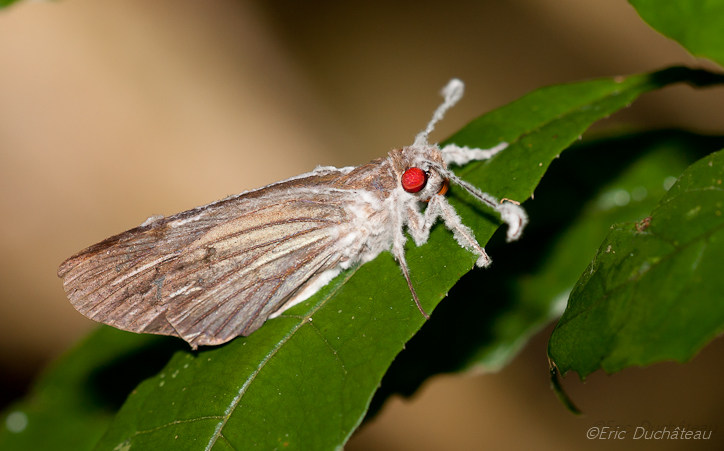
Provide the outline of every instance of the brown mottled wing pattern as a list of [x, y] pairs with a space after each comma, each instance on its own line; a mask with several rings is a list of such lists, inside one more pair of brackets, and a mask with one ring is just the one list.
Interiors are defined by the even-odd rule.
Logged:
[[304, 283], [325, 270], [335, 267], [343, 256], [336, 239], [351, 222], [344, 204], [350, 200], [344, 190], [327, 192], [317, 188], [328, 184], [337, 185], [349, 177], [337, 173], [311, 177], [303, 188], [300, 181], [285, 182], [152, 222], [108, 239], [75, 255], [62, 264], [57, 274], [64, 279], [64, 289], [77, 310], [92, 319], [129, 331], [179, 336], [194, 346], [221, 344], [238, 335], [247, 335], [261, 326], [268, 316], [284, 304]]

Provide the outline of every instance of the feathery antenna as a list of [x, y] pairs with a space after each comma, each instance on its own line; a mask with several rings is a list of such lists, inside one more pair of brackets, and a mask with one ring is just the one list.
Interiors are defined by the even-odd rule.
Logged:
[[464, 92], [464, 83], [460, 80], [455, 78], [450, 80], [441, 92], [444, 98], [443, 102], [435, 111], [431, 120], [424, 131], [420, 132], [416, 137], [413, 146], [423, 146], [428, 144], [427, 138], [434, 129], [435, 124], [443, 118], [446, 111], [456, 104], [462, 97]]

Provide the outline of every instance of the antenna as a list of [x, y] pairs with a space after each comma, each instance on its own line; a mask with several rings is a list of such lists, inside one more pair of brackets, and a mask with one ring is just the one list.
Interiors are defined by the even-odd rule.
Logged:
[[416, 137], [413, 146], [424, 146], [428, 144], [427, 137], [434, 129], [435, 124], [443, 118], [446, 111], [456, 104], [462, 97], [464, 92], [464, 83], [460, 80], [455, 78], [450, 80], [441, 92], [444, 99], [443, 103], [435, 111], [431, 120], [424, 131], [420, 132]]

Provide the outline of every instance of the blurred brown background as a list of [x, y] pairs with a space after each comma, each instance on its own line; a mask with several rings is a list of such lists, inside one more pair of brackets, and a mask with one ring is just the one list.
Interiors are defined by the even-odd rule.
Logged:
[[[22, 2], [0, 13], [0, 383], [1, 403], [20, 393], [36, 371], [94, 327], [67, 303], [55, 271], [61, 261], [80, 249], [140, 223], [153, 214], [171, 214], [309, 170], [318, 164], [353, 165], [384, 155], [393, 147], [409, 144], [440, 101], [436, 93], [453, 75], [467, 81], [467, 96], [440, 125], [432, 139], [441, 139], [473, 118], [542, 85], [651, 70], [674, 64], [701, 65], [677, 45], [648, 28], [624, 0], [402, 1], [338, 2], [334, 1], [186, 0], [64, 0], [56, 2]], [[582, 385], [573, 374], [564, 384], [588, 416], [579, 419], [566, 412], [549, 389], [545, 351], [548, 328], [509, 367], [494, 375], [435, 377], [411, 400], [392, 399], [376, 420], [351, 440], [349, 450], [497, 449], [578, 449], [582, 446], [663, 449], [710, 449], [724, 445], [724, 389], [721, 383], [724, 343], [718, 339], [687, 365], [661, 364], [645, 369], [632, 369], [610, 377], [597, 373]], [[678, 126], [709, 133], [724, 133], [724, 89], [697, 91], [680, 85], [645, 97], [598, 127], [644, 128]], [[601, 421], [613, 425], [711, 425], [718, 428], [708, 442], [656, 441], [587, 441], [585, 431]]]

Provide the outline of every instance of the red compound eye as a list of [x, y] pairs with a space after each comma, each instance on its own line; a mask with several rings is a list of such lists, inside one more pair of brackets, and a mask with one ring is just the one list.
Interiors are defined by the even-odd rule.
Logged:
[[421, 191], [425, 187], [427, 180], [427, 174], [421, 168], [413, 167], [406, 170], [403, 174], [401, 180], [402, 186], [404, 190], [410, 193], [415, 193]]

